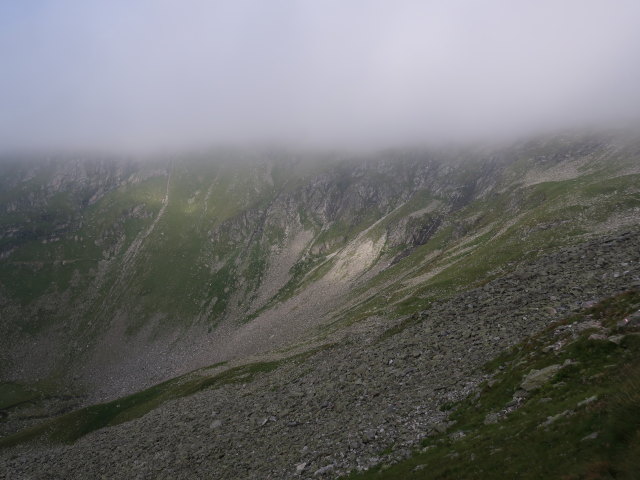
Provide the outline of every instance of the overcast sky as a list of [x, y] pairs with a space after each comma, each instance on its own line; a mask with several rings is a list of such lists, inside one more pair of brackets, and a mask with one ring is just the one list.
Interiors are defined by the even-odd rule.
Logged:
[[390, 145], [518, 134], [558, 128], [613, 125], [640, 117], [640, 0], [443, 0], [439, 1], [379, 0], [7, 0], [0, 3], [0, 149], [53, 148], [150, 149], [200, 146], [213, 143], [271, 141], [328, 146], [351, 145]]

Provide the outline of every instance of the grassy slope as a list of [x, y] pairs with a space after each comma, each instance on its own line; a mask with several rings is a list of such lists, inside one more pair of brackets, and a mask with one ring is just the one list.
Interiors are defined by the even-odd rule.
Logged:
[[[446, 297], [458, 291], [474, 287], [500, 275], [518, 263], [566, 245], [581, 241], [594, 227], [610, 218], [612, 214], [628, 212], [640, 207], [640, 175], [634, 174], [602, 179], [600, 171], [573, 179], [541, 183], [527, 187], [510, 186], [505, 192], [481, 199], [450, 215], [437, 233], [425, 244], [415, 249], [412, 254], [379, 274], [353, 291], [353, 297], [374, 289], [379, 290], [377, 294], [352, 307], [337, 324], [341, 325], [374, 315], [407, 315], [424, 308], [434, 299]], [[410, 287], [407, 281], [425, 275], [425, 280], [416, 282]]]
[[[86, 322], [98, 320], [102, 311], [114, 308], [126, 308], [132, 301], [138, 323], [131, 325], [130, 333], [143, 325], [152, 316], [159, 311], [175, 325], [196, 317], [213, 297], [218, 299], [213, 311], [214, 317], [224, 311], [226, 298], [238, 272], [238, 266], [233, 263], [239, 253], [237, 243], [223, 235], [220, 241], [212, 244], [209, 232], [231, 218], [247, 210], [266, 205], [292, 182], [313, 172], [311, 168], [285, 169], [278, 165], [242, 163], [214, 163], [210, 161], [182, 162], [172, 168], [168, 206], [153, 230], [145, 240], [127, 271], [120, 264], [127, 249], [147, 232], [160, 211], [167, 184], [166, 165], [150, 177], [140, 182], [126, 182], [90, 205], [82, 205], [83, 191], [79, 185], [72, 185], [68, 191], [52, 194], [48, 185], [54, 169], [50, 166], [39, 166], [35, 177], [26, 182], [3, 186], [0, 197], [8, 201], [40, 198], [42, 205], [38, 207], [21, 206], [19, 210], [0, 215], [0, 226], [6, 229], [20, 228], [20, 236], [0, 239], [0, 247], [14, 248], [7, 260], [0, 262], [0, 286], [7, 297], [29, 309], [46, 297], [64, 294], [66, 301], [82, 300]], [[33, 315], [19, 326], [29, 333], [35, 334], [64, 320], [52, 310], [46, 314]], [[104, 258], [111, 262], [91, 303], [87, 303], [87, 288], [92, 286]], [[18, 178], [22, 171], [19, 165], [2, 165], [3, 169]], [[212, 274], [210, 266], [219, 260], [226, 265]], [[264, 265], [254, 264], [255, 276]]]
[[[510, 183], [532, 167], [529, 156], [513, 163], [504, 174], [502, 189], [449, 214], [448, 194], [421, 190], [370, 230], [366, 237], [376, 240], [408, 215], [438, 200], [441, 209], [420, 219], [424, 223], [444, 215], [444, 221], [437, 233], [425, 244], [414, 249], [409, 256], [353, 292], [357, 295], [380, 285], [388, 285], [379, 295], [358, 307], [349, 317], [353, 319], [376, 313], [408, 314], [425, 307], [432, 297], [446, 295], [498, 272], [508, 264], [573, 240], [586, 231], [585, 224], [605, 220], [610, 213], [640, 206], [637, 174], [601, 181], [601, 172], [566, 181], [548, 182], [521, 188]], [[115, 259], [87, 316], [96, 317], [111, 298], [118, 298], [117, 307], [131, 306], [137, 319], [128, 331], [135, 332], [159, 311], [169, 326], [189, 322], [208, 310], [212, 324], [225, 312], [231, 291], [241, 283], [252, 291], [265, 271], [268, 247], [282, 241], [282, 231], [265, 231], [263, 243], [240, 244], [223, 231], [218, 242], [212, 243], [209, 231], [245, 211], [268, 205], [280, 191], [294, 191], [321, 170], [302, 164], [291, 168], [284, 164], [258, 165], [247, 163], [217, 165], [203, 160], [174, 165], [169, 190], [169, 204], [153, 232], [147, 237], [129, 275], [124, 279]], [[27, 306], [46, 294], [66, 293], [80, 300], [106, 250], [115, 245], [120, 234], [125, 233], [121, 254], [148, 229], [160, 209], [167, 178], [161, 175], [114, 190], [95, 204], [78, 212], [77, 200], [62, 194], [49, 201], [46, 214], [27, 219], [34, 238], [24, 238], [7, 262], [0, 262], [0, 278], [8, 296]], [[329, 249], [318, 255], [310, 255], [292, 268], [293, 279], [272, 299], [271, 305], [286, 299], [328, 271], [332, 265], [325, 258], [377, 221], [384, 212], [367, 209], [356, 217], [340, 219], [319, 232], [314, 219], [301, 218], [308, 227], [317, 231], [316, 244], [326, 244]], [[52, 243], [42, 244], [41, 234], [51, 230], [56, 219], [60, 222], [83, 215], [82, 224], [77, 230]], [[2, 194], [9, 198], [39, 190], [47, 178], [47, 170], [27, 184]], [[31, 318], [24, 328], [33, 333], [60, 320], [54, 312]], [[454, 170], [443, 182], [449, 186], [464, 182], [470, 172]], [[388, 185], [388, 177], [375, 173], [367, 174], [372, 184]], [[435, 274], [412, 287], [406, 287], [406, 279]], [[385, 246], [383, 257], [392, 258], [402, 247]], [[141, 204], [146, 215], [129, 217], [125, 214]], [[347, 189], [352, 181], [347, 169], [341, 181]], [[0, 219], [6, 226], [17, 220], [8, 214]], [[330, 163], [327, 169], [345, 170], [345, 165]], [[518, 220], [510, 227], [506, 222], [514, 217]]]

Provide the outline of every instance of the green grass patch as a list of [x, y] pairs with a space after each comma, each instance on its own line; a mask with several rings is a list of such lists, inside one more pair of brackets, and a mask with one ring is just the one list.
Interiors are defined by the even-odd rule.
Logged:
[[37, 400], [42, 398], [42, 393], [37, 390], [15, 382], [2, 382], [0, 385], [0, 410], [10, 409], [19, 405]]

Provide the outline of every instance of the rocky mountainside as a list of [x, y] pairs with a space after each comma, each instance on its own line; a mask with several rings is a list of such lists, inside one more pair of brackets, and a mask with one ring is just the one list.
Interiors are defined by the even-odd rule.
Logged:
[[[613, 389], [603, 379], [608, 367], [618, 383], [628, 378], [623, 369], [629, 362], [640, 368], [640, 238], [638, 230], [565, 249], [522, 266], [515, 272], [442, 302], [387, 329], [377, 324], [349, 335], [341, 341], [278, 361], [221, 371], [220, 365], [113, 402], [79, 411], [6, 439], [1, 445], [8, 446], [35, 439], [76, 443], [71, 446], [23, 447], [6, 452], [7, 478], [332, 478], [354, 471], [389, 465], [408, 458], [411, 468], [386, 478], [450, 478], [445, 467], [438, 477], [429, 473], [429, 459], [418, 460], [433, 448], [442, 450], [453, 459], [463, 454], [465, 462], [473, 466], [475, 459], [502, 447], [496, 439], [479, 445], [472, 454], [456, 442], [475, 432], [462, 430], [450, 416], [458, 410], [470, 413], [457, 403], [471, 395], [472, 414], [482, 411], [480, 426], [522, 421], [515, 413], [532, 406], [535, 427], [566, 425], [567, 419]], [[580, 468], [620, 452], [619, 445], [612, 453], [604, 426], [587, 420], [579, 429]], [[513, 474], [521, 478], [541, 478], [556, 471], [557, 465], [547, 460], [542, 474], [521, 460]], [[631, 287], [636, 289], [615, 300], [622, 305], [610, 313], [599, 300]], [[474, 466], [463, 478], [514, 478], [497, 475], [498, 462], [492, 473]], [[519, 342], [549, 325], [551, 333], [535, 340], [535, 348]], [[493, 362], [493, 370], [481, 366], [514, 344], [510, 354]], [[638, 414], [617, 419], [640, 429]], [[591, 415], [603, 418], [609, 405], [601, 403]], [[518, 438], [529, 428], [511, 427], [508, 434]], [[638, 389], [633, 402], [625, 407], [638, 410]], [[110, 425], [118, 425], [89, 434], [94, 429]], [[498, 400], [492, 388], [499, 381]], [[630, 469], [628, 475], [614, 478], [634, 478]]]
[[[640, 213], [640, 144], [636, 137], [605, 135], [570, 136], [534, 140], [502, 149], [471, 148], [442, 151], [397, 150], [358, 156], [280, 152], [219, 151], [177, 159], [4, 160], [0, 166], [0, 326], [2, 441], [9, 478], [83, 478], [210, 478], [336, 477], [375, 466], [383, 476], [389, 464], [405, 458], [417, 468], [416, 455], [461, 455], [449, 442], [453, 415], [463, 425], [466, 397], [481, 398], [500, 374], [481, 368], [508, 348], [567, 318], [573, 314], [619, 292], [640, 287], [638, 228]], [[636, 346], [633, 331], [612, 331], [613, 316], [633, 314], [634, 296], [622, 310], [607, 314], [599, 326], [575, 327], [602, 337], [579, 340], [616, 346], [621, 366], [633, 358]], [[501, 410], [487, 411], [490, 427], [531, 402], [525, 393]], [[568, 342], [535, 355], [562, 355]], [[465, 473], [453, 478], [496, 478]], [[410, 472], [426, 476], [426, 466]]]

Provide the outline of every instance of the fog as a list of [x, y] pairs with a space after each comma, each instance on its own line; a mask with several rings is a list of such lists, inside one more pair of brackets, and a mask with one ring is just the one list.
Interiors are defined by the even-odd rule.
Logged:
[[640, 115], [640, 2], [636, 0], [456, 0], [428, 1], [386, 0], [108, 0], [3, 1], [0, 6], [0, 149], [104, 149], [146, 151], [230, 143], [274, 142], [307, 146], [363, 147], [507, 137], [570, 128], [617, 126], [637, 121]]

